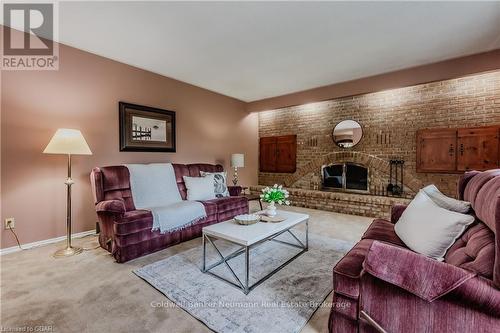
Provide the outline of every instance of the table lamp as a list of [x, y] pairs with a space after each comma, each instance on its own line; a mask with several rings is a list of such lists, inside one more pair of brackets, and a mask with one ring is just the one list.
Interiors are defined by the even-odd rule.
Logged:
[[63, 257], [75, 255], [80, 253], [84, 250], [79, 247], [72, 247], [71, 242], [71, 187], [74, 183], [71, 177], [71, 155], [93, 155], [88, 145], [81, 132], [75, 129], [58, 129], [42, 153], [51, 154], [65, 154], [68, 156], [67, 169], [67, 178], [65, 182], [67, 190], [67, 204], [66, 208], [67, 214], [66, 218], [67, 228], [67, 237], [66, 248], [61, 249], [54, 253], [54, 257]]
[[234, 169], [233, 182], [234, 186], [236, 186], [238, 181], [238, 177], [237, 170], [239, 168], [244, 167], [244, 154], [238, 153], [236, 153], [231, 155], [231, 167], [235, 168]]

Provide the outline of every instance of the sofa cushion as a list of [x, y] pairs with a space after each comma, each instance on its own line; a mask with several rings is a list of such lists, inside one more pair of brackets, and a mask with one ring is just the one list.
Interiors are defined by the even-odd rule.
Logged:
[[170, 233], [161, 234], [159, 231], [144, 230], [124, 235], [116, 235], [114, 241], [113, 256], [116, 258], [117, 262], [124, 262], [138, 257], [147, 254], [154, 252], [179, 243], [185, 241], [201, 236], [201, 231], [203, 227], [218, 222], [215, 218], [210, 219], [208, 217], [200, 222], [183, 229]]
[[214, 190], [214, 176], [215, 175], [211, 174], [204, 177], [191, 177], [185, 176], [183, 177], [184, 181], [187, 191], [187, 200], [194, 200], [201, 201], [214, 199], [216, 198]]
[[232, 218], [236, 215], [241, 213], [242, 209], [248, 214], [248, 200], [244, 197], [222, 197], [224, 198], [219, 198], [211, 200], [203, 201], [201, 202], [205, 204], [206, 203], [213, 204], [217, 205], [217, 211], [218, 221], [221, 222], [228, 220]]
[[495, 256], [495, 238], [493, 232], [484, 224], [480, 222], [472, 226], [460, 237], [457, 240], [448, 251], [445, 257], [445, 262], [476, 273], [491, 280], [493, 276], [493, 264]]
[[201, 202], [204, 206], [206, 213], [208, 217], [213, 217], [217, 218], [217, 214], [218, 210], [217, 209], [217, 205], [215, 202], [205, 201], [201, 201]]
[[[129, 235], [140, 232], [145, 231], [151, 232], [153, 224], [153, 218], [151, 212], [147, 210], [135, 210], [124, 213], [123, 217], [118, 223], [114, 223], [114, 233], [117, 235]], [[217, 220], [217, 205], [214, 203], [202, 202], [205, 208], [207, 215], [207, 217], [194, 224], [205, 223], [209, 221]]]
[[173, 164], [174, 171], [176, 176], [176, 180], [179, 191], [183, 200], [186, 200], [187, 196], [187, 192], [185, 184], [182, 176], [196, 177], [200, 177], [200, 171], [211, 172], [222, 172], [223, 170], [222, 165], [200, 164], [191, 164], [187, 165], [181, 164]]
[[394, 224], [386, 220], [382, 219], [375, 219], [370, 225], [368, 229], [367, 229], [361, 239], [369, 239], [382, 241], [405, 247], [404, 243], [400, 239], [396, 234], [394, 230]]
[[471, 206], [470, 202], [459, 200], [449, 197], [445, 195], [433, 184], [427, 186], [422, 189], [433, 201], [436, 204], [442, 208], [453, 211], [461, 213], [469, 213]]
[[214, 191], [215, 195], [217, 198], [230, 196], [230, 194], [227, 185], [227, 171], [210, 173], [211, 172], [200, 171], [200, 176], [204, 177], [208, 175], [213, 175], [214, 177]]
[[395, 225], [395, 232], [405, 244], [409, 248], [417, 252], [438, 260], [443, 260], [447, 251], [455, 242], [458, 237], [464, 232], [467, 227], [475, 221], [474, 216], [459, 213], [447, 210], [436, 205], [430, 197], [421, 189], [405, 210], [398, 221]]
[[363, 266], [364, 270], [368, 273], [390, 284], [401, 288], [429, 302], [431, 302], [455, 289], [476, 275], [475, 273], [426, 257], [407, 249], [377, 241], [374, 241], [367, 254]]
[[153, 223], [153, 217], [151, 212], [147, 210], [132, 210], [134, 211], [129, 211], [124, 214], [122, 219], [117, 223], [114, 224], [114, 231], [115, 235], [124, 235], [144, 230], [151, 230]]

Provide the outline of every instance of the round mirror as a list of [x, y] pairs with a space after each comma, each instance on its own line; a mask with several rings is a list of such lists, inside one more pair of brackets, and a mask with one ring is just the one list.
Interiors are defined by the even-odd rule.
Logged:
[[361, 126], [359, 123], [353, 120], [345, 120], [338, 123], [334, 128], [332, 134], [332, 139], [339, 147], [344, 148], [349, 148], [353, 147], [360, 142], [363, 134]]

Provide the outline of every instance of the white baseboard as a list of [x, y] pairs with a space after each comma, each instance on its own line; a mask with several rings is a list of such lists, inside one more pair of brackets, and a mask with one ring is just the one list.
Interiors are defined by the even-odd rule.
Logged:
[[[23, 247], [23, 250], [37, 247], [54, 243], [66, 240], [66, 236], [62, 236], [58, 237], [44, 240], [20, 245]], [[3, 255], [20, 251], [22, 250], [17, 246], [13, 246], [8, 248], [0, 249], [0, 255]], [[95, 228], [94, 230], [85, 231], [80, 233], [72, 234], [72, 239], [81, 238], [90, 235], [97, 233], [96, 232]]]

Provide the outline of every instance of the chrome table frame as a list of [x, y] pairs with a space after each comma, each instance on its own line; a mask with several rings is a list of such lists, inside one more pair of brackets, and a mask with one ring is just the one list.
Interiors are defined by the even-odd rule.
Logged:
[[[221, 237], [210, 236], [203, 233], [202, 238], [203, 257], [202, 272], [207, 273], [228, 284], [243, 291], [246, 295], [247, 294], [256, 287], [308, 250], [309, 241], [308, 232], [308, 218], [305, 221], [278, 232], [259, 241], [248, 246], [242, 245]], [[249, 285], [249, 274], [250, 264], [249, 259], [250, 249], [268, 241], [273, 241], [300, 249], [302, 250], [295, 255], [266, 275], [251, 285]], [[245, 271], [244, 282], [241, 281], [229, 264], [228, 261], [242, 254], [245, 254]], [[241, 246], [237, 250], [225, 256], [222, 253], [217, 247], [214, 242], [215, 239], [220, 239]], [[206, 259], [206, 249], [207, 243], [210, 243], [217, 253], [221, 260], [207, 266]], [[227, 279], [211, 271], [214, 267], [224, 264], [235, 280], [236, 282]], [[291, 229], [305, 222], [306, 226], [305, 239], [305, 244], [294, 234], [292, 233]], [[289, 233], [297, 243], [296, 244], [276, 239], [275, 238], [285, 233]]]

